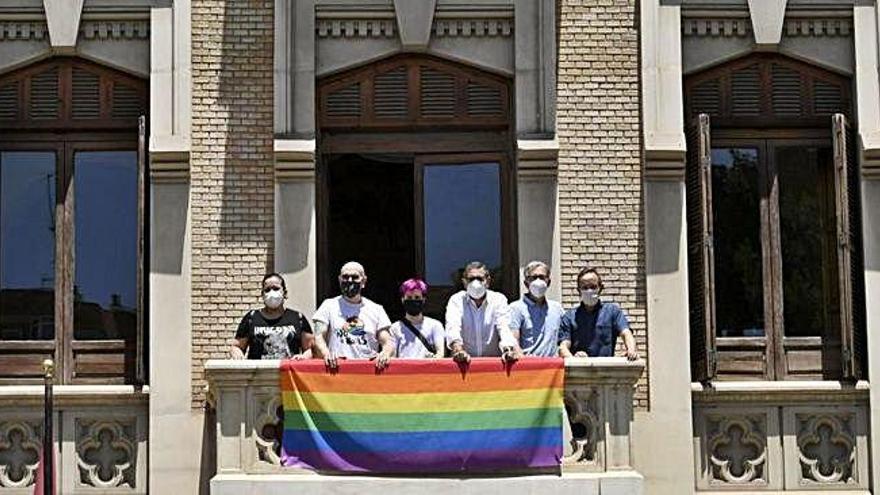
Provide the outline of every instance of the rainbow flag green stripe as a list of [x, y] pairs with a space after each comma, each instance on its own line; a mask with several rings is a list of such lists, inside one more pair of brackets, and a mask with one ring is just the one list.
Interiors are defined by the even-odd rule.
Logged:
[[[301, 414], [285, 415], [284, 428], [288, 430], [343, 431], [355, 432], [370, 431], [374, 432], [433, 431], [440, 430], [447, 431], [484, 430], [486, 425], [495, 424], [498, 418], [498, 411], [468, 411], [463, 413], [451, 412], [411, 413], [337, 413], [313, 412], [307, 415]], [[560, 426], [559, 409], [554, 407], [542, 409], [522, 409], [506, 410], [504, 416], [506, 428], [531, 428], [554, 427]]]
[[361, 472], [469, 472], [537, 468], [558, 468], [562, 454], [562, 401], [564, 370], [561, 358], [529, 358], [506, 368], [497, 358], [479, 358], [463, 368], [450, 360], [394, 360], [388, 369], [377, 373], [373, 361], [343, 361], [336, 373], [328, 373], [320, 361], [284, 361], [281, 366], [280, 381], [285, 415], [282, 445], [285, 465], [303, 467], [324, 471]]

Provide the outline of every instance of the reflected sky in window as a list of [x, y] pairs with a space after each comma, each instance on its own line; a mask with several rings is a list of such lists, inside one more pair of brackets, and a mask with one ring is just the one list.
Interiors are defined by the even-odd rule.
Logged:
[[425, 267], [427, 282], [432, 285], [456, 285], [456, 272], [471, 260], [480, 260], [493, 269], [501, 264], [501, 226], [500, 167], [498, 163], [475, 163], [456, 165], [425, 165], [424, 172]]

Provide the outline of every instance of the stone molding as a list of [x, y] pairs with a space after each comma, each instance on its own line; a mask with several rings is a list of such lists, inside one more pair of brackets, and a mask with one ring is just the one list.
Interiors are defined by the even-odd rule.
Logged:
[[351, 19], [343, 18], [320, 18], [316, 19], [315, 24], [316, 34], [318, 38], [391, 38], [396, 36], [397, 32], [396, 23], [392, 15], [388, 18]]
[[[724, 18], [685, 18], [682, 22], [682, 35], [689, 37], [743, 37], [750, 36], [752, 32], [752, 27], [747, 17], [738, 18], [732, 17]], [[786, 19], [783, 26], [783, 32], [786, 37], [848, 37], [852, 35], [853, 29], [852, 19], [836, 17], [829, 18], [796, 18]]]
[[[146, 405], [149, 397], [149, 386], [139, 389], [130, 385], [55, 385], [53, 389], [54, 403], [57, 408], [66, 408], [78, 406], [125, 405]], [[42, 407], [44, 394], [44, 385], [13, 385], [0, 387], [0, 409], [8, 407], [27, 407], [38, 406]]]
[[812, 403], [832, 401], [864, 402], [868, 401], [869, 383], [863, 380], [851, 385], [843, 382], [835, 381], [805, 381], [721, 381], [704, 384], [695, 382], [691, 384], [692, 395], [695, 404], [720, 403], [741, 403], [745, 401], [752, 403]]
[[514, 20], [510, 18], [445, 18], [435, 20], [432, 29], [432, 34], [440, 38], [445, 37], [509, 37], [513, 35], [514, 29]]
[[146, 20], [132, 20], [100, 21], [96, 20], [94, 21], [82, 21], [80, 28], [80, 34], [83, 39], [89, 40], [96, 39], [100, 40], [113, 39], [149, 39], [150, 35], [150, 21]]
[[8, 20], [6, 21], [0, 21], [0, 41], [41, 41], [49, 38], [48, 27], [44, 21], [31, 20], [23, 21]]

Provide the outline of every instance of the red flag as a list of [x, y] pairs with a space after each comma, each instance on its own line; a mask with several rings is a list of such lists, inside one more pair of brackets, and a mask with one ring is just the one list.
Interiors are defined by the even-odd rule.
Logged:
[[[40, 461], [37, 468], [33, 494], [36, 495], [54, 495], [55, 491], [55, 477], [53, 471], [51, 478], [53, 487], [49, 490], [44, 490], [44, 484], [45, 462], [43, 462], [43, 451], [41, 448], [40, 455]], [[51, 456], [53, 460], [52, 464], [55, 465], [54, 448]]]

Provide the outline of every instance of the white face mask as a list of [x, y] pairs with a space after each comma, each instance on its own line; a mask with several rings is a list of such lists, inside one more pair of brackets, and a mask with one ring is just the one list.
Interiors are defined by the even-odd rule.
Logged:
[[473, 299], [479, 299], [483, 298], [486, 294], [487, 289], [483, 282], [476, 280], [472, 280], [467, 286], [467, 295]]
[[585, 290], [581, 290], [581, 300], [586, 306], [591, 307], [595, 306], [599, 302], [599, 298], [598, 291], [594, 289], [589, 289]]
[[528, 289], [531, 296], [537, 299], [543, 298], [548, 288], [548, 283], [540, 278], [535, 279], [529, 284]]
[[278, 290], [273, 290], [264, 294], [263, 299], [266, 306], [271, 309], [276, 309], [280, 307], [283, 303], [284, 298], [282, 291]]

